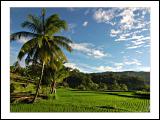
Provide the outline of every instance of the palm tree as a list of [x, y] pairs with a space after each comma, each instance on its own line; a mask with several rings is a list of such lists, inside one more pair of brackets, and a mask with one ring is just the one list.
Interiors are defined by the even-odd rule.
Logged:
[[22, 23], [22, 27], [25, 28], [26, 28], [30, 31], [23, 31], [11, 34], [10, 39], [12, 40], [10, 41], [19, 40], [25, 38], [29, 38], [29, 42], [28, 40], [22, 47], [17, 57], [19, 61], [26, 55], [28, 56], [25, 59], [25, 63], [28, 64], [30, 63], [30, 60], [32, 60], [32, 64], [34, 64], [38, 63], [42, 65], [41, 74], [40, 78], [37, 85], [36, 92], [36, 93], [32, 101], [33, 102], [35, 101], [38, 95], [38, 93], [43, 77], [45, 66], [49, 66], [53, 68], [56, 68], [55, 60], [60, 60], [67, 61], [67, 59], [62, 50], [62, 48], [64, 48], [68, 51], [71, 52], [72, 50], [71, 46], [68, 44], [72, 42], [71, 40], [63, 36], [56, 36], [55, 33], [59, 32], [62, 30], [66, 30], [67, 28], [67, 23], [63, 20], [61, 20], [57, 14], [54, 14], [47, 18], [46, 17], [46, 13], [45, 9], [42, 9], [42, 12], [40, 17], [33, 15], [28, 15], [28, 20], [27, 20]]
[[57, 65], [57, 68], [53, 70], [49, 70], [45, 72], [47, 73], [46, 77], [51, 80], [51, 85], [50, 83], [51, 90], [50, 88], [51, 95], [53, 92], [55, 96], [56, 94], [56, 84], [62, 82], [64, 78], [68, 77], [69, 76], [69, 72], [68, 68], [65, 67], [61, 62], [62, 61], [56, 61]]

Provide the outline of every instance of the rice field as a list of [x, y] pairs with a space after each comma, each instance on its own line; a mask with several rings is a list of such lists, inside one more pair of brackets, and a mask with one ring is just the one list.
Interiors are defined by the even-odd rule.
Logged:
[[16, 103], [11, 104], [10, 109], [11, 112], [149, 112], [150, 110], [149, 105], [150, 107], [150, 100], [147, 98], [140, 98], [137, 96], [132, 92], [105, 92], [85, 91], [80, 91], [71, 89], [59, 88], [57, 91], [56, 99], [53, 99], [53, 97], [51, 94], [48, 99], [43, 99], [37, 100], [37, 102], [32, 104]]

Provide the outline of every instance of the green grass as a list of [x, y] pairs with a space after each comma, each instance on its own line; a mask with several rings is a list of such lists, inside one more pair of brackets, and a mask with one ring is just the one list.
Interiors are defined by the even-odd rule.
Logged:
[[134, 92], [104, 92], [84, 91], [80, 91], [69, 89], [59, 88], [57, 91], [57, 95], [56, 99], [51, 99], [54, 97], [50, 94], [49, 99], [41, 99], [36, 102], [37, 103], [31, 104], [27, 104], [21, 103], [11, 104], [10, 108], [11, 112], [149, 112], [150, 100], [148, 99], [136, 98]]

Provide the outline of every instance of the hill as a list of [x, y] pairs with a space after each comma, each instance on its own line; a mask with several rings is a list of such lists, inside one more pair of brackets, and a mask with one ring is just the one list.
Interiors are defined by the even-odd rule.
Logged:
[[102, 90], [125, 90], [123, 91], [130, 90], [145, 90], [149, 91], [150, 87], [150, 72], [137, 72], [133, 71], [117, 72], [111, 72], [93, 73], [84, 73], [77, 71], [72, 71], [70, 76], [64, 80], [67, 83], [69, 87], [74, 88], [79, 88], [83, 90], [89, 89]]

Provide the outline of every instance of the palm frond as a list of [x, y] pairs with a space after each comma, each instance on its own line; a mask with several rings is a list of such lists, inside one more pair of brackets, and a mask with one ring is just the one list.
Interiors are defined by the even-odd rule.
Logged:
[[53, 42], [51, 42], [51, 45], [50, 49], [52, 52], [52, 57], [55, 57], [59, 60], [63, 60], [65, 63], [67, 60], [67, 58], [59, 46]]
[[40, 18], [41, 17], [38, 17], [34, 15], [28, 15], [28, 20], [23, 22], [21, 25], [23, 28], [26, 28], [33, 32], [40, 33], [38, 34], [42, 33], [43, 29], [42, 26], [42, 22]]
[[35, 38], [33, 39], [32, 39], [25, 43], [22, 47], [18, 55], [18, 59], [20, 60], [28, 53], [34, 48], [36, 48], [36, 44], [37, 44], [36, 38]]
[[54, 39], [63, 41], [67, 43], [72, 43], [72, 42], [69, 38], [62, 36], [54, 36]]
[[[33, 32], [34, 32], [39, 33], [40, 29], [39, 31], [38, 28], [35, 24], [28, 21], [25, 21], [20, 25], [24, 28], [26, 28]], [[37, 31], [38, 31], [39, 32], [37, 32]]]
[[51, 15], [47, 20], [46, 18], [46, 33], [50, 35], [56, 33], [56, 32], [60, 32], [62, 29], [66, 30], [67, 28], [67, 23], [63, 20], [61, 20], [57, 14], [55, 14]]
[[23, 31], [19, 32], [17, 32], [10, 35], [10, 40], [13, 41], [22, 39], [26, 38], [30, 38], [37, 37], [37, 34], [29, 32]]
[[67, 43], [63, 40], [59, 39], [53, 39], [55, 40], [51, 42], [55, 42], [53, 43], [56, 44], [61, 47], [66, 49], [67, 51], [71, 52], [72, 51], [72, 47]]

